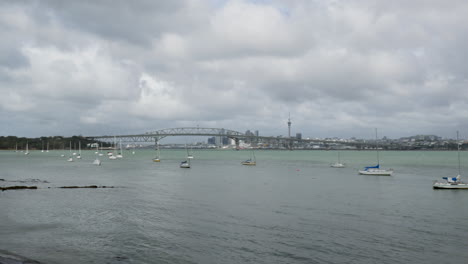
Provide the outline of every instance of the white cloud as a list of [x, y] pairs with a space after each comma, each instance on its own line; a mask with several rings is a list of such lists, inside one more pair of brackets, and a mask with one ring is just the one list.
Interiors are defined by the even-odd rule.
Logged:
[[139, 97], [133, 104], [130, 110], [134, 115], [157, 119], [187, 119], [191, 117], [187, 116], [190, 112], [190, 102], [184, 102], [183, 90], [177, 90], [173, 84], [154, 78], [146, 73], [143, 73], [139, 80], [139, 88], [140, 92]]

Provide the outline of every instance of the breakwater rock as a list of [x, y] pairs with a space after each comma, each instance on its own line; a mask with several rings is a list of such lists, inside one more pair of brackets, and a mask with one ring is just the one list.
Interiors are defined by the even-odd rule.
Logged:
[[4, 191], [7, 190], [13, 190], [30, 189], [37, 189], [37, 186], [8, 186], [6, 187], [0, 187], [0, 190]]

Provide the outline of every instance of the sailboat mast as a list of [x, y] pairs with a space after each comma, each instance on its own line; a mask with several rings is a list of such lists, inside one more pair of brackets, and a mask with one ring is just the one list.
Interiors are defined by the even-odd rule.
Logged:
[[377, 132], [377, 128], [375, 128], [376, 143], [377, 159], [377, 165], [378, 165], [380, 164], [379, 159], [379, 154], [378, 141]]
[[457, 130], [457, 146], [458, 162], [458, 175], [461, 175], [460, 160], [460, 150], [459, 137], [459, 133]]

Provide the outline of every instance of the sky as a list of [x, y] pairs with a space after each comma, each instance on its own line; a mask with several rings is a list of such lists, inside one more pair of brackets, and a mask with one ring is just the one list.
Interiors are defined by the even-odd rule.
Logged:
[[378, 128], [379, 136], [394, 138], [423, 134], [454, 138], [457, 130], [468, 136], [468, 2], [464, 0], [399, 0], [387, 1], [365, 0], [235, 0], [123, 1], [0, 0], [0, 136], [14, 135], [23, 137], [80, 135], [84, 136], [138, 134], [165, 128], [186, 127], [207, 127], [231, 129], [242, 132], [259, 130], [262, 136], [288, 136], [287, 122], [290, 114], [292, 136], [299, 132], [304, 137], [374, 138], [374, 128]]

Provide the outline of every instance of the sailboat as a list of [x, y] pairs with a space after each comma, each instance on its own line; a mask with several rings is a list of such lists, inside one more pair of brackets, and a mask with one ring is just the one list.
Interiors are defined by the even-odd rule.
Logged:
[[97, 152], [98, 156], [104, 156], [104, 154], [99, 151], [99, 143], [97, 143], [97, 149], [98, 151]]
[[[73, 156], [76, 156], [78, 154], [75, 152], [72, 153]], [[76, 150], [76, 143], [74, 143], [74, 148], [73, 149]], [[70, 149], [71, 149], [71, 145], [70, 145]], [[70, 143], [71, 144], [71, 143]]]
[[186, 145], [187, 155], [187, 160], [181, 162], [180, 164], [180, 168], [190, 168], [191, 166], [190, 160], [192, 160], [188, 158], [189, 155], [188, 150]]
[[462, 182], [461, 180], [460, 153], [459, 134], [457, 130], [457, 144], [458, 164], [458, 175], [455, 177], [445, 177], [441, 178], [445, 181], [439, 182], [441, 181], [434, 181], [433, 186], [434, 189], [468, 189], [468, 183]]
[[375, 129], [376, 139], [376, 145], [377, 161], [377, 165], [373, 166], [369, 166], [364, 168], [363, 170], [359, 170], [359, 174], [365, 175], [384, 176], [391, 176], [393, 173], [393, 169], [382, 169], [380, 168], [379, 155], [378, 145], [377, 136], [377, 129]]
[[116, 158], [123, 158], [123, 154], [122, 147], [121, 138], [119, 141], [120, 152], [116, 155]]
[[24, 155], [29, 155], [28, 146], [28, 141], [26, 145], [26, 151], [25, 149]]
[[246, 160], [241, 162], [242, 165], [255, 166], [256, 164], [256, 160], [255, 155], [253, 151], [252, 149], [251, 156], [250, 158]]
[[116, 143], [116, 138], [114, 135], [114, 149], [113, 147], [114, 151], [112, 152], [108, 152], [107, 154], [109, 158], [109, 159], [114, 160], [118, 159], [117, 158], [114, 154], [114, 152], [116, 148], [117, 144]]
[[93, 162], [93, 166], [94, 165], [100, 166], [101, 164], [101, 162], [98, 157], [99, 157], [99, 150], [98, 152], [99, 148], [99, 143], [97, 143], [96, 149], [97, 151], [95, 152], [96, 156], [96, 158]]
[[70, 154], [68, 160], [66, 161], [70, 162], [73, 162], [73, 157], [71, 145], [71, 140], [70, 142], [70, 147], [69, 151], [70, 149]]
[[77, 159], [81, 159], [81, 141], [79, 141], [79, 151], [77, 156], [76, 157]]
[[48, 154], [49, 150], [49, 142], [47, 142], [47, 149], [46, 151]]
[[16, 144], [15, 142], [15, 152], [18, 152], [17, 142]]
[[160, 155], [159, 142], [156, 142], [156, 153], [157, 151], [156, 157], [152, 160], [155, 162], [160, 162]]
[[182, 161], [180, 164], [180, 168], [190, 168], [191, 166], [189, 158], [188, 160]]
[[44, 143], [41, 139], [42, 143], [41, 153], [42, 152], [43, 154], [44, 150]]
[[[192, 153], [193, 153], [192, 147], [191, 145], [190, 155], [189, 152], [187, 158], [189, 159], [193, 159], [194, 158]], [[187, 150], [188, 152], [188, 149]]]
[[338, 150], [338, 161], [330, 165], [331, 167], [336, 168], [344, 168], [345, 166], [345, 164], [343, 163], [341, 163], [340, 158], [340, 153]]
[[[63, 142], [63, 152], [65, 152], [65, 145]], [[65, 154], [61, 154], [61, 157], [65, 157]]]

